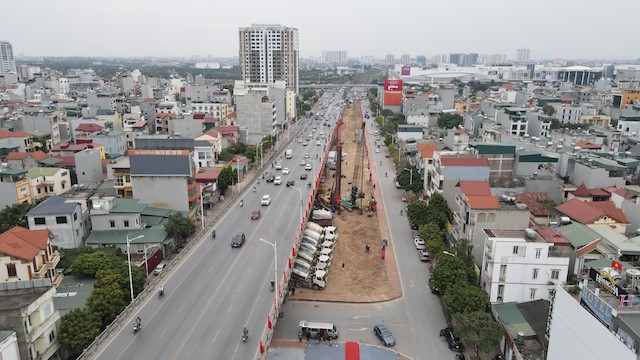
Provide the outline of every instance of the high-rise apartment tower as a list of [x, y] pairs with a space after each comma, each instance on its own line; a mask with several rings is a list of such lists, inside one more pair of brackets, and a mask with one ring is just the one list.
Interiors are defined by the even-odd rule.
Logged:
[[16, 66], [12, 46], [9, 42], [4, 41], [0, 41], [0, 74], [11, 72], [16, 72]]

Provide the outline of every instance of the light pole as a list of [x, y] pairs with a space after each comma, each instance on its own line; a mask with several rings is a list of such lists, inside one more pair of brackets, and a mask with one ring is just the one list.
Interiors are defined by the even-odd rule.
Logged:
[[[274, 252], [274, 286], [276, 287], [278, 286], [277, 267], [277, 246], [275, 241], [272, 243], [261, 238], [257, 239], [268, 244], [273, 248]], [[278, 293], [278, 289], [274, 287], [275, 294], [276, 310], [279, 305]]]
[[204, 230], [205, 225], [204, 214], [203, 197], [203, 193], [204, 189], [208, 186], [212, 186], [213, 184], [214, 183], [209, 183], [200, 187], [200, 210], [201, 222], [201, 226]]
[[132, 278], [131, 264], [130, 249], [130, 244], [131, 242], [144, 237], [144, 235], [140, 235], [132, 239], [129, 239], [129, 234], [127, 234], [126, 237], [127, 250], [128, 258], [128, 270], [129, 274], [130, 290], [131, 300], [132, 306], [134, 303], [134, 294]]
[[404, 170], [406, 170], [410, 171], [410, 185], [412, 185], [412, 174], [413, 168], [404, 168]]

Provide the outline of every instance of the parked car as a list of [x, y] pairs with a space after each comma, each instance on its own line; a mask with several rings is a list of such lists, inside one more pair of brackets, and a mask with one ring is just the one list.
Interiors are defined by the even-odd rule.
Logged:
[[394, 346], [396, 342], [394, 337], [390, 330], [389, 330], [387, 326], [383, 325], [375, 325], [373, 329], [374, 333], [380, 340], [385, 346]]
[[311, 163], [307, 163], [305, 166], [305, 170], [311, 170], [313, 169], [313, 165]]
[[254, 211], [251, 214], [251, 218], [252, 220], [256, 220], [260, 219], [261, 215], [261, 211], [259, 209]]
[[426, 244], [424, 240], [418, 237], [417, 237], [415, 238], [414, 239], [414, 243], [417, 249], [420, 250], [426, 250]]
[[301, 144], [304, 146], [308, 146], [308, 143], [309, 142], [305, 141]]
[[448, 344], [448, 346], [450, 350], [462, 352], [463, 350], [462, 344], [460, 342], [459, 337], [455, 336], [454, 331], [453, 333], [453, 328], [447, 327], [449, 328], [442, 329], [440, 332], [440, 336], [444, 336]]
[[244, 243], [246, 238], [244, 233], [236, 233], [232, 238], [231, 242], [231, 246], [232, 248], [236, 248], [241, 247]]
[[271, 196], [267, 194], [263, 196], [261, 202], [261, 206], [266, 206], [270, 205], [271, 200]]
[[418, 251], [419, 255], [419, 259], [422, 261], [428, 262], [430, 260], [429, 258], [429, 254], [427, 250], [420, 250]]
[[282, 168], [282, 164], [279, 162], [278, 161], [275, 165], [275, 169], [277, 170], [281, 170]]
[[305, 159], [302, 159], [299, 164], [302, 166], [304, 166], [306, 163]]
[[439, 295], [440, 295], [440, 291], [439, 290], [433, 283], [433, 279], [431, 278], [429, 278], [428, 283], [429, 288], [432, 294]]
[[157, 265], [153, 272], [155, 275], [159, 275], [167, 266], [167, 264], [162, 263]]

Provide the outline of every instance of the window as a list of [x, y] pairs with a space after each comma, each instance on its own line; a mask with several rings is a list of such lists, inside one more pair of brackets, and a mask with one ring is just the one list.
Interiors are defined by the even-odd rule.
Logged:
[[39, 225], [46, 225], [46, 221], [44, 217], [37, 217], [35, 218], [34, 219], [34, 224]]
[[111, 228], [115, 228], [115, 221], [113, 220], [109, 220], [109, 223]]
[[11, 277], [17, 277], [17, 273], [16, 266], [14, 263], [10, 263], [6, 265], [7, 269], [8, 276]]
[[539, 248], [536, 248], [535, 254], [535, 258], [538, 259], [541, 257], [541, 250], [543, 249]]
[[52, 342], [55, 340], [55, 331], [51, 331], [51, 333], [49, 335], [49, 341]]
[[518, 253], [518, 251], [519, 247], [517, 246], [513, 246], [513, 251], [511, 252], [515, 255], [519, 254]]
[[68, 221], [66, 216], [57, 216], [56, 219], [56, 224], [66, 224]]
[[61, 183], [61, 188], [64, 189], [65, 189], [66, 185], [65, 183]]
[[531, 288], [530, 291], [530, 299], [535, 299], [536, 291], [536, 289], [535, 288]]
[[537, 279], [538, 277], [539, 270], [538, 268], [534, 268], [533, 271], [532, 277], [533, 279]]
[[123, 223], [124, 223], [124, 227], [129, 227], [129, 221], [128, 220], [124, 220]]
[[78, 217], [77, 214], [78, 213], [74, 213], [73, 217], [74, 221], [76, 221]]
[[552, 270], [551, 273], [551, 279], [554, 280], [558, 280], [559, 278], [559, 276], [560, 270]]

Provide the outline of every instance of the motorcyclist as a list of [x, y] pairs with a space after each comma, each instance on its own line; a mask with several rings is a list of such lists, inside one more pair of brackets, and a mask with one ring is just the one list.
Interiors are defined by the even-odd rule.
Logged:
[[385, 172], [385, 177], [387, 177], [387, 172]]
[[239, 204], [241, 208], [243, 205], [243, 199], [241, 199]]
[[163, 285], [161, 285], [158, 290], [159, 295], [162, 296], [164, 293], [164, 289]]
[[380, 161], [380, 165], [382, 165], [382, 161]]
[[255, 185], [253, 188], [253, 192], [256, 192], [256, 188]]
[[243, 337], [246, 337], [244, 338], [248, 337], [248, 330], [246, 326], [245, 326], [243, 330]]
[[271, 286], [271, 290], [273, 291], [275, 287], [275, 281], [273, 280], [270, 281]]
[[141, 328], [141, 318], [138, 316], [135, 321], [134, 326], [134, 327]]

